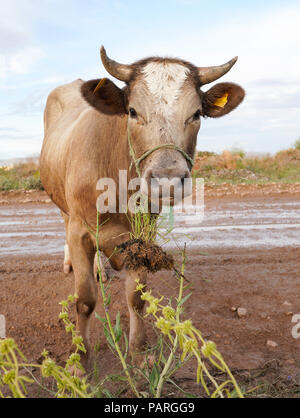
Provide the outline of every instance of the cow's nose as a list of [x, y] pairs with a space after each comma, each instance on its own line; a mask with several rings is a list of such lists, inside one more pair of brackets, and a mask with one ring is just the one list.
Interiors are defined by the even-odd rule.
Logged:
[[163, 195], [167, 194], [173, 198], [178, 192], [181, 196], [184, 191], [185, 183], [185, 179], [190, 178], [190, 173], [188, 170], [178, 171], [175, 172], [174, 170], [171, 171], [167, 169], [159, 170], [153, 169], [149, 174], [150, 185], [152, 193], [157, 194], [160, 198], [167, 197]]
[[151, 179], [155, 179], [159, 180], [164, 178], [168, 180], [179, 179], [181, 183], [182, 182], [183, 182], [185, 178], [190, 178], [190, 173], [188, 169], [183, 170], [179, 171], [172, 168], [166, 168], [164, 169], [154, 169], [150, 171], [149, 175]]

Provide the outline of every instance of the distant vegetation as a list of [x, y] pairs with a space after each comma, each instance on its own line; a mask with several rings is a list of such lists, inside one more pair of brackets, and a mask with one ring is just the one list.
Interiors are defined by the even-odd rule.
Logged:
[[[198, 151], [195, 164], [193, 171], [193, 177], [203, 177], [206, 183], [220, 184], [225, 183], [237, 184], [241, 183], [256, 184], [262, 184], [275, 182], [291, 184], [296, 183], [300, 183], [300, 137], [295, 143], [293, 148], [280, 151], [273, 156], [267, 155], [247, 155], [242, 149], [234, 149], [230, 151], [224, 151], [220, 154], [206, 151]], [[0, 166], [0, 191], [15, 190], [27, 190], [31, 189], [44, 190], [40, 178], [40, 173], [37, 159], [26, 159], [26, 160], [11, 166]]]
[[241, 150], [224, 151], [223, 153], [219, 154], [208, 152], [199, 152], [198, 154], [193, 172], [193, 177], [203, 177], [207, 183], [221, 184], [222, 183], [235, 183], [262, 184], [275, 182], [282, 183], [296, 183], [300, 182], [300, 138], [291, 149], [284, 150], [279, 152], [273, 156], [268, 155], [262, 156], [256, 156], [247, 155]]
[[295, 141], [294, 147], [295, 149], [300, 150], [300, 137], [299, 139]]
[[18, 190], [22, 189], [26, 190], [33, 189], [44, 190], [40, 179], [40, 175], [38, 161], [35, 159], [26, 159], [26, 161], [10, 166], [4, 166], [0, 167], [0, 190], [4, 191], [11, 190]]

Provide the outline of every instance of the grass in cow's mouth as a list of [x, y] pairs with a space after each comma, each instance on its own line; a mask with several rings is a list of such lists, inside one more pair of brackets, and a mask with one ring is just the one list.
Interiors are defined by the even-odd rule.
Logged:
[[128, 219], [131, 226], [131, 230], [130, 237], [132, 239], [137, 239], [141, 240], [145, 242], [155, 242], [159, 228], [159, 218], [157, 214], [153, 214], [145, 213], [139, 211], [134, 214], [127, 214]]

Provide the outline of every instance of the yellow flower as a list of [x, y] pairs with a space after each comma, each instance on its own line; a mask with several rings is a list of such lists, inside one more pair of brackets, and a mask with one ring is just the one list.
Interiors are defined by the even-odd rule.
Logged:
[[185, 342], [183, 344], [183, 352], [181, 357], [181, 361], [184, 361], [186, 354], [193, 351], [193, 349], [197, 349], [198, 345], [197, 341], [192, 339], [187, 339], [189, 340], [185, 340]]
[[151, 290], [150, 292], [146, 292], [142, 294], [141, 299], [146, 301], [150, 303], [155, 299], [151, 294]]
[[155, 315], [157, 313], [158, 309], [156, 304], [152, 303], [146, 308], [146, 316], [151, 315], [149, 314]]
[[192, 352], [194, 348], [195, 349], [196, 349], [198, 344], [197, 345], [197, 341], [192, 339], [188, 339], [190, 340], [186, 340], [184, 344], [184, 351], [188, 352]]
[[49, 353], [45, 348], [42, 353], [42, 355], [45, 359], [46, 358], [49, 356]]
[[192, 322], [189, 320], [187, 320], [183, 322], [178, 322], [174, 327], [174, 329], [178, 335], [185, 334], [189, 334], [192, 330]]
[[183, 350], [184, 345], [185, 335], [187, 335], [191, 333], [192, 331], [192, 322], [189, 320], [187, 320], [183, 322], [177, 322], [174, 326], [173, 328], [176, 333], [178, 337], [179, 343], [180, 348]]
[[172, 328], [172, 323], [166, 320], [162, 317], [160, 317], [155, 324], [158, 329], [160, 329], [163, 334], [168, 335], [170, 332]]
[[163, 315], [165, 318], [165, 319], [169, 320], [174, 319], [175, 315], [175, 311], [172, 307], [168, 306], [164, 307], [162, 311]]
[[68, 324], [65, 328], [67, 333], [71, 332], [75, 329], [75, 325], [73, 324]]
[[77, 298], [78, 300], [78, 297], [75, 297], [78, 295], [69, 295], [68, 298], [68, 302], [73, 303], [77, 302], [76, 301]]
[[71, 366], [80, 362], [80, 355], [77, 353], [72, 353], [69, 358], [67, 362], [69, 366]]
[[155, 315], [159, 309], [158, 307], [159, 303], [163, 300], [163, 296], [161, 299], [155, 298], [152, 295], [151, 298], [149, 296], [149, 300], [145, 299], [148, 301], [149, 305], [146, 310], [148, 316], [150, 314]]
[[45, 377], [49, 377], [52, 375], [54, 368], [55, 370], [56, 365], [54, 361], [49, 358], [45, 360], [44, 360], [42, 364], [42, 369], [41, 367], [42, 375]]
[[146, 286], [146, 285], [139, 283], [138, 283], [136, 287], [136, 291], [138, 291], [142, 292], [143, 290]]
[[16, 374], [15, 370], [9, 370], [11, 371], [6, 372], [3, 377], [2, 379], [3, 379], [4, 384], [8, 384], [8, 385], [14, 382], [15, 378], [16, 378]]
[[63, 320], [67, 320], [68, 318], [68, 313], [66, 312], [61, 312], [59, 315], [59, 319]]
[[5, 354], [11, 349], [13, 350], [17, 348], [15, 341], [12, 339], [6, 339], [2, 341], [0, 341], [0, 353]]
[[190, 320], [186, 320], [182, 325], [184, 335], [185, 334], [189, 334], [192, 330], [192, 321]]
[[207, 341], [205, 345], [204, 344], [201, 350], [204, 356], [208, 358], [212, 355], [213, 355], [216, 349], [216, 344], [212, 341]]

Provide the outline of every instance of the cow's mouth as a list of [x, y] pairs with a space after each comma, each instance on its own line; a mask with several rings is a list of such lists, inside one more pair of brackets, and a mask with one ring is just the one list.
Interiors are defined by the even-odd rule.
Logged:
[[165, 177], [160, 177], [148, 175], [146, 181], [142, 182], [141, 187], [141, 192], [148, 197], [148, 199], [153, 205], [166, 206], [173, 206], [180, 203], [186, 198], [192, 194], [192, 179], [189, 171], [184, 174], [177, 177], [173, 177], [169, 178]]

